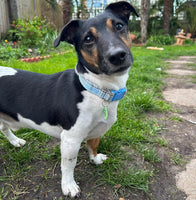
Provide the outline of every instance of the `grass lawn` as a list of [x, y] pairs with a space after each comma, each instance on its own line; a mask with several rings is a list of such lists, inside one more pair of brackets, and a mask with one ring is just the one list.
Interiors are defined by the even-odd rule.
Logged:
[[[120, 102], [118, 109], [118, 120], [102, 139], [98, 151], [108, 155], [109, 159], [102, 165], [98, 166], [94, 166], [95, 173], [99, 175], [96, 180], [98, 185], [109, 184], [116, 189], [113, 191], [123, 192], [127, 188], [139, 190], [147, 194], [149, 193], [149, 184], [155, 174], [155, 164], [161, 161], [157, 154], [156, 149], [157, 146], [167, 146], [167, 141], [163, 140], [160, 133], [161, 128], [155, 119], [150, 119], [146, 116], [150, 112], [164, 112], [172, 108], [170, 105], [164, 102], [161, 94], [163, 86], [162, 79], [165, 75], [164, 71], [167, 67], [163, 60], [173, 58], [182, 55], [196, 55], [196, 45], [190, 46], [165, 46], [163, 51], [148, 50], [144, 47], [132, 47], [132, 52], [134, 59], [134, 63], [132, 67], [127, 85], [127, 94]], [[26, 145], [20, 149], [12, 147], [2, 134], [0, 134], [0, 161], [1, 165], [0, 174], [0, 182], [19, 179], [33, 169], [33, 162], [39, 160], [45, 160], [54, 163], [60, 160], [60, 154], [59, 147], [47, 145], [52, 138], [35, 130], [21, 129], [15, 134], [28, 141]], [[77, 62], [77, 57], [73, 48], [71, 48], [69, 53], [62, 55], [53, 54], [50, 58], [37, 63], [26, 63], [11, 59], [8, 61], [0, 61], [0, 66], [6, 66], [38, 72], [50, 74], [70, 68], [74, 68]], [[2, 187], [0, 190], [0, 199], [5, 199], [9, 192]], [[115, 186], [120, 184], [120, 188]]]

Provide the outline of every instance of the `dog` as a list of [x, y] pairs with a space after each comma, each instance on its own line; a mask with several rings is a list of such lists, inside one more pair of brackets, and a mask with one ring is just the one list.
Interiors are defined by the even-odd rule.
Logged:
[[126, 92], [126, 84], [128, 77], [128, 73], [133, 61], [132, 55], [130, 51], [131, 45], [128, 29], [128, 22], [131, 12], [138, 16], [137, 12], [132, 5], [124, 1], [109, 4], [103, 13], [93, 18], [85, 20], [72, 20], [63, 28], [60, 34], [53, 43], [56, 48], [60, 43], [64, 41], [74, 45], [78, 58], [78, 62], [75, 69], [70, 69], [50, 75], [37, 73], [6, 67], [0, 67], [0, 130], [8, 139], [10, 143], [16, 147], [20, 147], [25, 145], [26, 141], [15, 136], [11, 130], [15, 131], [22, 127], [38, 130], [49, 135], [60, 139], [62, 181], [61, 184], [63, 194], [73, 197], [80, 195], [80, 189], [74, 179], [74, 170], [77, 160], [77, 155], [82, 142], [86, 140], [86, 144], [89, 154], [90, 160], [97, 164], [102, 164], [107, 158], [106, 154], [96, 153], [101, 137], [107, 132], [117, 119], [117, 107], [120, 99], [122, 99]]

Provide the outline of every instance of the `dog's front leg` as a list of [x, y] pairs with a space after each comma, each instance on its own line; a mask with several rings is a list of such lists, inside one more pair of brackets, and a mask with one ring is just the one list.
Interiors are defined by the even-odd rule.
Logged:
[[80, 148], [81, 142], [82, 142], [81, 139], [70, 137], [70, 134], [65, 134], [68, 132], [64, 131], [61, 134], [61, 162], [62, 180], [61, 185], [63, 194], [65, 195], [69, 195], [72, 197], [79, 196], [80, 192], [80, 188], [79, 187], [76, 183], [74, 179], [74, 169], [76, 165], [78, 152]]

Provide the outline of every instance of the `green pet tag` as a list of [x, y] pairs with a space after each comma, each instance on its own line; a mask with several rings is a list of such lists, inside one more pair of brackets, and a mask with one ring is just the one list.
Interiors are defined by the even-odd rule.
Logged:
[[104, 119], [107, 120], [108, 118], [108, 111], [107, 106], [104, 106], [103, 113]]

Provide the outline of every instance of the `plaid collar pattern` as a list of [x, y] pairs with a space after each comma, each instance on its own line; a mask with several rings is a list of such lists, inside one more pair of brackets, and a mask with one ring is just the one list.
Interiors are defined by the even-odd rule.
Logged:
[[79, 78], [80, 82], [86, 90], [98, 96], [106, 101], [110, 102], [117, 101], [122, 99], [126, 93], [126, 87], [120, 89], [116, 91], [117, 90], [101, 89], [100, 88], [96, 86], [92, 83], [81, 76], [79, 74]]

